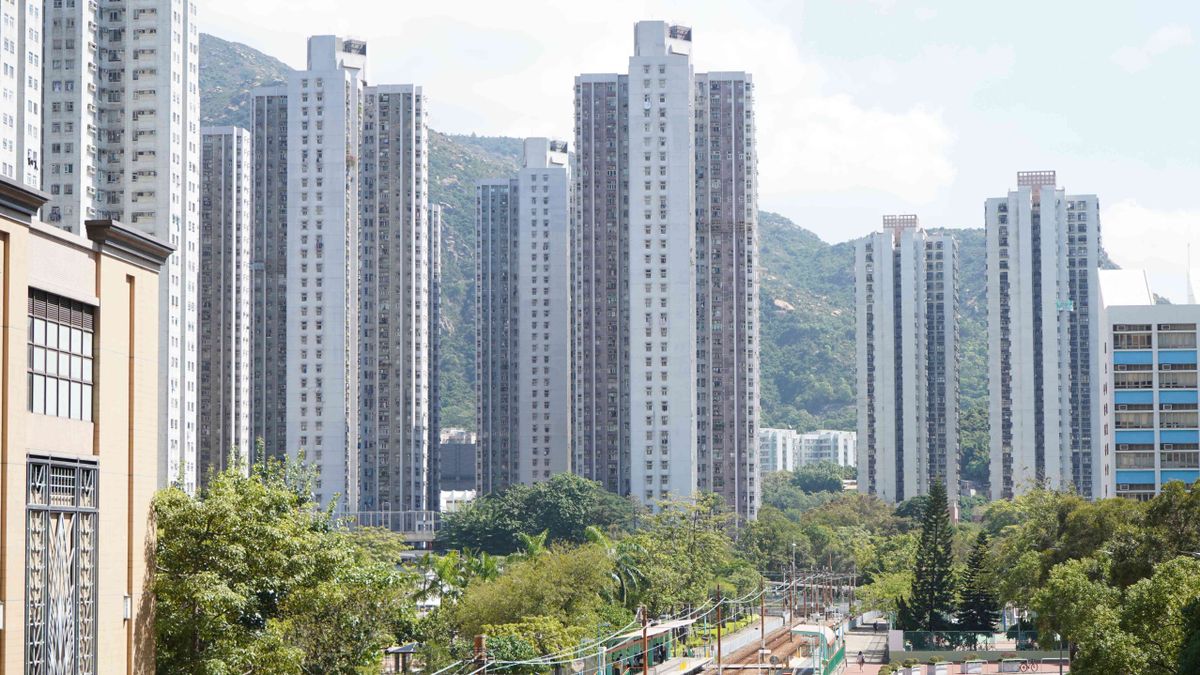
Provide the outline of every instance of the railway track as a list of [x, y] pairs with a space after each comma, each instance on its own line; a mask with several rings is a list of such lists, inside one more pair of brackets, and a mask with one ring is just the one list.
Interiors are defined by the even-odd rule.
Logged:
[[[766, 634], [766, 647], [769, 653], [763, 660], [767, 664], [764, 668], [764, 673], [770, 666], [772, 655], [778, 659], [778, 664], [774, 669], [785, 667], [791, 657], [796, 655], [796, 650], [803, 646], [803, 641], [793, 640], [790, 631], [790, 625], [786, 624]], [[759, 668], [759, 657], [760, 641], [757, 640], [723, 656], [723, 668], [733, 670], [744, 670], [755, 669]], [[715, 664], [711, 663], [705, 668], [704, 673], [715, 673], [717, 669]]]

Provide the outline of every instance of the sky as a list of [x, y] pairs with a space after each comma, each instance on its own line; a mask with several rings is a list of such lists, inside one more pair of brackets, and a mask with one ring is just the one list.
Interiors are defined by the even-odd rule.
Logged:
[[1002, 196], [1016, 184], [1016, 171], [1054, 169], [1067, 192], [1100, 196], [1103, 243], [1118, 265], [1149, 270], [1155, 291], [1182, 302], [1192, 243], [1200, 266], [1200, 2], [1192, 0], [1012, 0], [1003, 3], [921, 0], [745, 0], [737, 1], [536, 0], [415, 2], [411, 0], [203, 0], [200, 30], [253, 47], [303, 68], [306, 36], [334, 33], [367, 39], [370, 83], [421, 83], [429, 99], [432, 128], [442, 132], [572, 139], [572, 78], [582, 72], [625, 72], [637, 19], [659, 19], [690, 25], [696, 70], [745, 70], [755, 77], [761, 208], [778, 212], [833, 243], [878, 230], [882, 214], [916, 213], [925, 227], [981, 227], [984, 198]]

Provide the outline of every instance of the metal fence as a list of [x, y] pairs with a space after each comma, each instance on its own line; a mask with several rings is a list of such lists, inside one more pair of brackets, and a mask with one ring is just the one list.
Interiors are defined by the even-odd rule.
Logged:
[[1039, 644], [1037, 631], [1014, 629], [1004, 632], [938, 631], [903, 631], [903, 637], [906, 651], [929, 651], [933, 650], [952, 651], [1010, 651], [1015, 652], [1028, 650], [1057, 649], [1062, 645], [1048, 643], [1044, 645]]
[[401, 533], [426, 535], [432, 537], [438, 529], [440, 514], [434, 511], [360, 511], [343, 514], [344, 519], [351, 527], [378, 527]]

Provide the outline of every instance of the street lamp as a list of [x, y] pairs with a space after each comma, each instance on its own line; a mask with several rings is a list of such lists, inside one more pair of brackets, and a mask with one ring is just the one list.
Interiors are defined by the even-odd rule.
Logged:
[[1055, 638], [1058, 643], [1059, 658], [1058, 659], [1059, 671], [1060, 675], [1064, 672], [1063, 669], [1063, 648], [1062, 639], [1060, 634], [1056, 632], [1055, 634]]
[[792, 614], [790, 618], [794, 623], [796, 612], [796, 586], [797, 582], [796, 575], [796, 542], [792, 542], [791, 545], [792, 554], [791, 565], [791, 577], [792, 585], [790, 589], [790, 592], [792, 600], [791, 604]]

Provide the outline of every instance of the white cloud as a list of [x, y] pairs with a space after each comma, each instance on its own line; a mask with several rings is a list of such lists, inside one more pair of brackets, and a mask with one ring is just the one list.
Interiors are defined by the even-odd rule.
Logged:
[[1133, 73], [1143, 70], [1149, 66], [1154, 58], [1174, 48], [1189, 45], [1194, 41], [1190, 27], [1177, 24], [1169, 24], [1160, 28], [1151, 35], [1142, 46], [1126, 46], [1119, 49], [1112, 55], [1112, 60], [1120, 67], [1127, 72]]
[[1175, 302], [1186, 302], [1186, 287], [1190, 250], [1193, 264], [1200, 267], [1200, 247], [1191, 252], [1192, 245], [1199, 244], [1200, 210], [1159, 210], [1144, 206], [1134, 199], [1125, 199], [1102, 208], [1102, 234], [1104, 247], [1114, 261], [1123, 268], [1147, 270], [1150, 276], [1153, 290]]
[[[657, 3], [629, 0], [564, 5], [553, 0], [529, 0], [518, 13], [503, 3], [408, 4], [369, 0], [346, 4], [308, 0], [258, 0], [248, 21], [241, 0], [208, 0], [205, 27], [220, 36], [245, 40], [300, 67], [304, 39], [309, 32], [343, 31], [366, 38], [370, 46], [369, 78], [376, 82], [418, 82], [429, 96], [433, 127], [440, 131], [569, 137], [572, 126], [572, 83], [576, 73], [623, 71], [632, 48], [632, 25], [637, 19], [670, 18], [695, 27], [696, 70], [746, 70], [755, 79], [762, 196], [868, 190], [916, 204], [931, 202], [955, 175], [949, 156], [953, 138], [939, 109], [902, 104], [866, 105], [845, 83], [829, 76], [817, 59], [799, 49], [801, 14], [795, 6], [702, 4], [681, 0]], [[879, 11], [889, 11], [893, 0], [870, 0]], [[304, 12], [284, 11], [292, 2], [303, 3]]]

